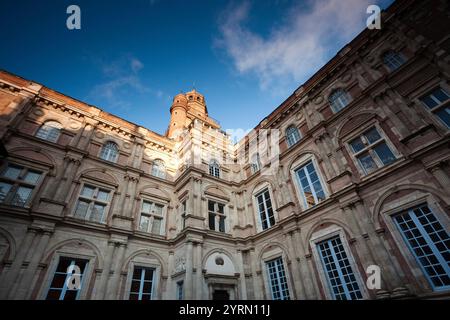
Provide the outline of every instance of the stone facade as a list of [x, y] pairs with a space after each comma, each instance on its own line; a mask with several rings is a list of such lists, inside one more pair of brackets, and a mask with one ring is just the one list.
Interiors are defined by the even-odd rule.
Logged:
[[[270, 299], [275, 298], [308, 299], [356, 298], [371, 299], [420, 297], [427, 298], [450, 298], [449, 268], [450, 192], [449, 147], [450, 71], [449, 3], [445, 1], [396, 1], [382, 16], [382, 29], [363, 31], [258, 125], [255, 131], [234, 145], [215, 120], [209, 117], [204, 96], [194, 90], [174, 97], [167, 134], [163, 136], [33, 82], [5, 72], [0, 73], [0, 137], [7, 153], [0, 160], [0, 299], [43, 299], [47, 298], [110, 299], [148, 298], [157, 299]], [[438, 279], [420, 261], [412, 250], [413, 240], [404, 240], [413, 233], [434, 264]], [[71, 291], [66, 288], [66, 267], [73, 261], [81, 269], [80, 284]], [[372, 265], [380, 267], [381, 287], [366, 287], [367, 268]], [[401, 232], [399, 215], [416, 223], [416, 230]], [[434, 235], [421, 221], [420, 214], [438, 220], [433, 225]], [[335, 269], [336, 280], [327, 261], [339, 261], [349, 266]], [[263, 136], [260, 132], [267, 132], [266, 148], [259, 148]], [[332, 291], [333, 283], [344, 284]]]

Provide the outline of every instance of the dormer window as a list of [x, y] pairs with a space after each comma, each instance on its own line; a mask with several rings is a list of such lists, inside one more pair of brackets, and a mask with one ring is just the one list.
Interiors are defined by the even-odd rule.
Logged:
[[217, 178], [221, 177], [220, 176], [220, 167], [218, 161], [214, 159], [213, 158], [210, 162], [209, 167], [209, 174]]

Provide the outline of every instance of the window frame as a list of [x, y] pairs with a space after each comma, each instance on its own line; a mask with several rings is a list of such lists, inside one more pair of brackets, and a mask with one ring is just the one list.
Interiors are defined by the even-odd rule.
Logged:
[[[6, 193], [5, 197], [0, 203], [2, 205], [12, 206], [20, 208], [28, 208], [30, 207], [35, 196], [43, 181], [46, 174], [44, 170], [35, 168], [28, 165], [24, 165], [19, 163], [6, 161], [0, 168], [0, 183], [4, 183], [11, 186]], [[21, 205], [13, 204], [14, 199], [16, 198], [17, 192], [21, 187], [24, 188], [32, 189], [28, 197], [25, 202]], [[15, 167], [20, 170], [18, 175], [16, 179], [14, 179], [4, 176], [9, 167]], [[30, 171], [40, 175], [38, 179], [35, 184], [23, 180]]]
[[82, 300], [86, 299], [88, 293], [92, 278], [93, 274], [93, 268], [95, 264], [97, 257], [89, 254], [83, 249], [78, 252], [69, 251], [65, 250], [56, 250], [49, 264], [48, 270], [43, 281], [38, 295], [40, 298], [40, 300], [45, 300], [47, 296], [50, 289], [51, 283], [58, 266], [61, 257], [65, 257], [73, 259], [77, 259], [88, 260], [87, 264], [83, 273], [81, 288], [78, 295], [77, 299]]
[[[37, 138], [46, 141], [54, 143], [57, 143], [61, 135], [63, 127], [61, 123], [55, 120], [48, 119], [40, 125], [34, 135]], [[49, 138], [51, 129], [52, 131], [53, 129], [58, 132], [54, 140]], [[38, 136], [41, 132], [41, 130], [46, 130], [46, 134], [44, 138], [44, 136]], [[49, 123], [56, 124], [56, 126], [51, 126], [47, 124]], [[50, 129], [45, 129], [45, 127], [47, 127]]]
[[251, 173], [254, 174], [261, 170], [261, 165], [260, 156], [258, 152], [254, 152], [250, 160], [250, 163]]
[[[437, 122], [446, 128], [450, 130], [450, 124], [445, 123], [436, 112], [440, 111], [441, 109], [445, 109], [449, 114], [450, 110], [450, 92], [447, 88], [440, 84], [433, 86], [433, 89], [427, 90], [425, 94], [423, 94], [418, 97], [418, 101], [425, 110], [432, 115], [433, 119], [437, 119]], [[439, 89], [448, 97], [445, 101], [441, 102], [432, 94]], [[437, 105], [431, 108], [422, 100], [427, 97], [430, 97]]]
[[[257, 231], [264, 231], [269, 229], [276, 225], [278, 220], [278, 216], [276, 212], [276, 203], [273, 195], [271, 186], [268, 184], [263, 184], [263, 185], [253, 191], [252, 197], [253, 199], [253, 205], [255, 209], [255, 212], [257, 216], [256, 220], [257, 224]], [[259, 210], [259, 205], [257, 197], [265, 192], [268, 189], [273, 215], [274, 221], [273, 225], [268, 226], [267, 228], [263, 228], [262, 220], [261, 218], [261, 214]], [[269, 217], [267, 211], [266, 201], [264, 201], [264, 205], [266, 218], [268, 222], [270, 222]]]
[[[141, 197], [139, 204], [139, 215], [138, 219], [137, 230], [145, 233], [159, 236], [163, 236], [166, 234], [165, 229], [167, 210], [168, 204], [161, 201], [156, 201], [155, 199], [148, 197]], [[151, 209], [158, 205], [162, 207], [161, 212], [161, 216], [151, 213], [152, 212], [147, 213], [143, 212], [143, 206], [144, 202], [151, 203]], [[141, 224], [142, 215], [150, 216], [150, 221], [146, 232], [140, 228]], [[159, 233], [157, 234], [152, 232], [153, 228], [153, 224], [155, 216], [159, 217], [161, 221]]]
[[214, 177], [216, 178], [220, 178], [221, 172], [220, 166], [219, 162], [215, 159], [211, 159], [209, 163], [209, 175]]
[[[208, 217], [207, 222], [208, 220], [208, 230], [223, 233], [227, 233], [229, 228], [228, 229], [227, 223], [228, 225], [227, 204], [222, 201], [217, 200], [212, 198], [207, 198], [206, 200]], [[210, 228], [210, 214], [214, 214], [214, 226], [215, 224], [214, 230]], [[223, 222], [223, 226], [224, 230], [222, 232], [220, 229], [220, 218], [222, 217], [224, 218]], [[209, 208], [209, 202], [213, 202], [214, 204], [214, 211], [210, 211]], [[223, 206], [223, 213], [218, 212], [219, 204]]]
[[[394, 164], [399, 160], [401, 156], [393, 144], [390, 139], [385, 133], [379, 125], [378, 122], [372, 121], [357, 131], [352, 133], [351, 136], [346, 137], [344, 143], [347, 151], [357, 169], [359, 174], [363, 177], [368, 176], [382, 169], [390, 166]], [[357, 138], [361, 138], [367, 132], [373, 128], [375, 128], [380, 136], [380, 139], [372, 143], [368, 144], [364, 143], [365, 139], [365, 135], [362, 141], [365, 146], [363, 149], [355, 153], [350, 143]], [[393, 161], [385, 165], [383, 163], [374, 149], [374, 147], [382, 143], [383, 141], [387, 146], [395, 158]], [[375, 164], [376, 164], [377, 168], [370, 172], [367, 172], [357, 157], [367, 152], [370, 155]]]
[[[287, 269], [284, 262], [283, 256], [279, 255], [278, 257], [269, 259], [264, 261], [264, 265], [267, 273], [267, 284], [269, 291], [271, 295], [271, 300], [291, 300], [291, 297], [289, 285], [289, 278], [287, 274]], [[276, 279], [273, 279], [272, 280], [271, 273], [269, 268], [269, 264], [276, 261], [281, 261], [281, 263], [276, 266]], [[280, 293], [283, 297], [282, 299], [275, 299], [274, 294], [273, 283], [276, 280], [278, 289]], [[286, 290], [283, 290], [282, 286], [282, 282], [281, 280], [282, 276], [280, 275], [281, 271], [284, 273], [284, 278], [286, 285]], [[283, 292], [287, 291], [287, 299]], [[279, 270], [280, 264], [283, 270]]]
[[[352, 97], [348, 91], [341, 87], [340, 88], [336, 88], [332, 90], [328, 96], [327, 100], [334, 114], [335, 114], [341, 111], [347, 107], [352, 101]], [[342, 94], [337, 97], [334, 95], [338, 92], [342, 92]], [[345, 101], [346, 103], [345, 104], [341, 101]], [[337, 102], [337, 101], [339, 101], [339, 106]]]
[[184, 280], [180, 280], [176, 282], [176, 300], [184, 300]]
[[338, 236], [340, 239], [348, 259], [351, 268], [362, 296], [361, 300], [368, 299], [369, 297], [364, 281], [350, 247], [344, 230], [340, 227], [334, 225], [322, 230], [314, 232], [311, 236], [309, 242], [311, 249], [311, 251], [315, 261], [320, 280], [323, 286], [326, 298], [330, 300], [334, 300], [334, 295], [330, 287], [328, 277], [322, 261], [318, 246], [322, 242]]
[[187, 210], [188, 202], [188, 198], [184, 198], [184, 199], [180, 201], [180, 212], [179, 212], [181, 220], [181, 231], [185, 229], [186, 228]]
[[166, 177], [166, 171], [165, 162], [161, 159], [154, 159], [152, 163], [151, 175], [158, 178], [163, 179], [167, 178]]
[[[297, 190], [300, 195], [301, 199], [303, 200], [301, 204], [304, 209], [306, 210], [316, 206], [328, 199], [329, 195], [327, 188], [325, 185], [324, 180], [322, 176], [322, 172], [317, 168], [320, 168], [315, 160], [315, 158], [311, 156], [302, 161], [294, 166], [292, 170]], [[308, 183], [311, 189], [315, 204], [309, 207], [299, 176], [298, 171], [303, 169], [309, 174], [305, 174], [306, 178], [307, 176]], [[322, 201], [318, 201], [317, 193], [313, 184], [308, 170], [306, 170], [306, 166], [310, 163], [312, 163], [315, 172], [318, 177], [318, 180], [320, 184], [325, 197]]]
[[[118, 143], [114, 142], [116, 141], [109, 140], [104, 143], [103, 143], [101, 148], [100, 149], [99, 155], [98, 157], [103, 160], [106, 161], [113, 163], [117, 163], [119, 158], [120, 153], [120, 149]], [[112, 150], [111, 148], [108, 148], [108, 158], [105, 158], [103, 155], [104, 151], [107, 147], [108, 144], [113, 145], [117, 146], [116, 147], [114, 158], [114, 159], [111, 160], [110, 157]]]
[[[387, 68], [389, 72], [394, 72], [407, 62], [407, 60], [405, 56], [401, 52], [391, 49], [384, 51], [381, 57], [382, 59], [383, 65]], [[388, 53], [396, 57], [394, 59], [390, 58], [388, 62], [386, 58], [387, 57]], [[396, 64], [400, 61], [402, 61], [398, 65]], [[390, 62], [395, 61], [395, 64]]]
[[131, 260], [128, 266], [125, 286], [125, 290], [123, 290], [122, 298], [125, 300], [130, 300], [131, 287], [132, 283], [134, 268], [137, 267], [154, 269], [153, 276], [152, 291], [150, 300], [159, 300], [160, 298], [159, 285], [160, 287], [161, 269], [160, 261], [155, 258], [148, 259], [143, 257], [137, 256]]
[[[302, 138], [300, 131], [297, 126], [296, 127], [293, 123], [286, 128], [285, 133], [286, 143], [288, 147], [289, 149], [298, 143], [299, 143]], [[287, 132], [290, 130], [292, 130], [292, 132]]]
[[[83, 181], [79, 190], [76, 197], [73, 207], [71, 216], [75, 219], [91, 223], [103, 224], [107, 224], [107, 218], [109, 215], [110, 208], [111, 208], [115, 190], [113, 188], [96, 183], [93, 183], [89, 181]], [[102, 218], [100, 222], [91, 220], [86, 218], [82, 219], [78, 217], [76, 213], [78, 205], [81, 197], [84, 202], [89, 202], [88, 208], [86, 212], [85, 218], [88, 214], [90, 219], [92, 212], [92, 208], [95, 203], [106, 204], [103, 213]], [[85, 186], [89, 187], [94, 188], [93, 198], [89, 198], [81, 194], [83, 191]], [[109, 197], [107, 202], [102, 200], [98, 200], [97, 198], [100, 190], [109, 192]]]

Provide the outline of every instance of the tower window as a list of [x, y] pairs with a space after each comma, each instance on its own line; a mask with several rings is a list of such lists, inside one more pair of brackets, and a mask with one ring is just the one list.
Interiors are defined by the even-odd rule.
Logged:
[[0, 203], [9, 204], [15, 206], [23, 207], [29, 204], [33, 192], [41, 178], [41, 173], [24, 167], [9, 164], [0, 175]]
[[399, 53], [394, 51], [390, 50], [383, 55], [383, 60], [384, 64], [388, 67], [390, 71], [393, 71], [399, 68], [405, 61], [405, 59], [402, 54]]
[[209, 174], [215, 177], [219, 178], [220, 176], [220, 167], [218, 163], [215, 159], [213, 159], [210, 161], [209, 168]]
[[163, 225], [163, 211], [164, 207], [163, 205], [148, 201], [143, 201], [142, 203], [141, 214], [140, 219], [139, 230], [142, 231], [158, 235], [161, 235], [161, 229]]
[[286, 138], [288, 147], [290, 147], [294, 145], [299, 141], [301, 137], [298, 129], [294, 126], [289, 126], [286, 130]]
[[81, 191], [76, 205], [75, 210], [74, 216], [77, 218], [88, 221], [99, 223], [105, 223], [105, 216], [110, 200], [110, 195], [111, 191], [106, 189], [101, 188], [89, 185], [84, 185]]

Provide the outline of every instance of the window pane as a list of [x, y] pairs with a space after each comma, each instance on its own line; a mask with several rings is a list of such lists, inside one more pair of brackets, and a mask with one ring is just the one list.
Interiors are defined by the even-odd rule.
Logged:
[[10, 179], [17, 180], [18, 177], [20, 173], [23, 168], [9, 165], [3, 174], [3, 176]]
[[429, 94], [428, 96], [422, 97], [420, 100], [430, 109], [431, 109], [438, 105], [438, 102], [433, 99]]
[[221, 216], [219, 218], [219, 231], [221, 232], [225, 232], [225, 217]]
[[393, 154], [385, 142], [383, 142], [374, 147], [375, 152], [383, 163], [385, 165], [386, 165], [394, 161], [395, 159], [394, 155]]
[[366, 174], [367, 174], [377, 169], [376, 163], [375, 163], [370, 154], [366, 152], [366, 153], [362, 154], [364, 155], [358, 156], [358, 160], [363, 168]]
[[82, 200], [79, 200], [75, 211], [75, 216], [82, 219], [85, 219], [88, 210], [89, 204], [90, 203]]
[[209, 215], [209, 229], [211, 230], [215, 230], [215, 214], [210, 212]]
[[152, 203], [145, 201], [143, 201], [142, 204], [142, 212], [146, 213], [150, 213]]
[[163, 206], [158, 204], [155, 204], [154, 209], [153, 207], [153, 212], [155, 215], [162, 216], [163, 208]]
[[441, 88], [437, 88], [432, 94], [435, 98], [441, 102], [441, 103], [449, 99], [449, 97], [445, 91]]
[[222, 214], [224, 214], [224, 205], [219, 203], [218, 206], [218, 212]]
[[162, 234], [161, 233], [161, 227], [162, 219], [161, 219], [154, 217], [153, 222], [152, 229], [152, 233], [158, 235]]
[[446, 108], [439, 108], [441, 109], [435, 112], [438, 117], [449, 127], [450, 127], [450, 108], [448, 107], [444, 107]]
[[371, 144], [380, 139], [381, 139], [381, 137], [378, 132], [376, 128], [371, 128], [371, 129], [364, 133], [365, 138], [366, 137], [370, 144]]
[[13, 205], [20, 206], [25, 206], [25, 205], [29, 199], [31, 194], [33, 190], [32, 188], [24, 187], [23, 188], [22, 186], [18, 188], [13, 198], [12, 203]]
[[31, 184], [37, 184], [38, 181], [41, 175], [40, 173], [32, 171], [28, 171], [24, 178], [24, 181]]
[[266, 266], [269, 277], [269, 282], [273, 300], [290, 300], [288, 285], [287, 287], [287, 280], [282, 259], [281, 257], [280, 257], [273, 260], [266, 262]]
[[10, 190], [12, 186], [12, 185], [7, 183], [1, 182], [0, 183], [0, 202], [3, 202], [5, 200], [6, 196]]
[[101, 201], [106, 201], [104, 202], [108, 201], [109, 197], [109, 191], [107, 190], [99, 190], [97, 197], [97, 199]]
[[94, 193], [95, 189], [96, 188], [86, 185], [85, 185], [82, 190], [81, 195], [85, 197], [92, 198], [93, 198]]
[[359, 137], [350, 142], [351, 147], [352, 147], [353, 152], [357, 153], [358, 152], [362, 150], [365, 146], [364, 144]]
[[97, 203], [95, 203], [92, 209], [91, 215], [90, 216], [90, 220], [96, 222], [103, 222], [103, 216], [105, 209], [105, 205]]
[[142, 231], [148, 232], [149, 225], [150, 221], [150, 217], [146, 215], [142, 214], [140, 220], [140, 224], [139, 229]]
[[216, 203], [210, 200], [208, 202], [208, 211], [213, 212], [214, 212], [215, 209], [214, 208], [215, 204]]

